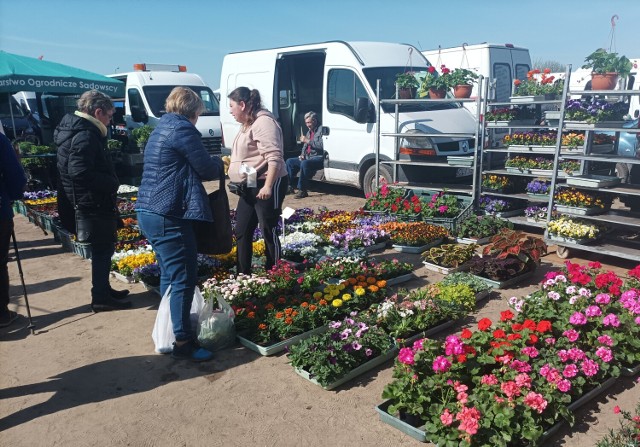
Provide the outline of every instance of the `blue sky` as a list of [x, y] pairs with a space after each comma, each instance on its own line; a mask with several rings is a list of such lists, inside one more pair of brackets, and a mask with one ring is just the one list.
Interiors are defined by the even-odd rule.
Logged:
[[611, 38], [611, 16], [618, 15], [615, 30], [615, 50], [629, 57], [640, 57], [638, 26], [640, 22], [640, 0], [581, 1], [565, 0], [510, 1], [432, 0], [413, 1], [397, 0], [325, 0], [319, 1], [241, 0], [127, 0], [92, 1], [64, 0], [0, 0], [0, 49], [13, 53], [59, 62], [103, 74], [130, 71], [136, 62], [185, 64], [189, 71], [200, 74], [213, 89], [219, 86], [220, 71], [224, 54], [231, 52], [334, 40], [366, 40], [411, 43], [422, 50], [483, 42], [510, 43], [530, 49], [532, 60], [553, 60], [579, 68], [586, 56], [599, 47], [609, 48]]

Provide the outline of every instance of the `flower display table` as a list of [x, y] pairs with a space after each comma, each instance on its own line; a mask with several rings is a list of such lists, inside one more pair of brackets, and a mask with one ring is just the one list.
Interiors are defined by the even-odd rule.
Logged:
[[472, 244], [483, 245], [488, 244], [492, 236], [487, 236], [489, 237], [477, 238], [459, 238], [461, 237], [456, 238], [456, 242], [464, 244]]
[[622, 127], [625, 121], [603, 121], [594, 123], [590, 123], [585, 121], [581, 121], [565, 120], [563, 124], [569, 128], [584, 130], [596, 129], [609, 128], [617, 128]]
[[593, 243], [599, 240], [599, 238], [584, 238], [578, 239], [566, 236], [549, 233], [547, 238], [553, 241], [575, 244], [580, 245], [584, 245]]
[[265, 356], [270, 356], [283, 351], [289, 346], [317, 334], [321, 334], [327, 331], [328, 327], [324, 325], [297, 335], [285, 340], [266, 346], [260, 345], [239, 334], [236, 336], [241, 345], [242, 345], [253, 351]]
[[309, 372], [300, 368], [294, 368], [295, 372], [300, 376], [326, 390], [331, 390], [374, 368], [391, 359], [397, 355], [398, 350], [395, 346], [386, 352], [372, 359], [365, 363], [360, 365], [339, 379], [333, 382], [323, 386], [315, 380]]

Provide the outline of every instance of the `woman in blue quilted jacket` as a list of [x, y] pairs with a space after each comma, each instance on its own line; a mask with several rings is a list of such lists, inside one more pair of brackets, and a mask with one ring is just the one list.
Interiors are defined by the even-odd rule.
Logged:
[[197, 255], [195, 234], [192, 223], [197, 220], [213, 221], [207, 194], [202, 182], [217, 179], [224, 174], [222, 159], [208, 155], [201, 141], [201, 135], [195, 125], [204, 108], [203, 102], [195, 92], [185, 87], [177, 87], [172, 90], [165, 103], [166, 114], [162, 116], [157, 127], [152, 132], [145, 148], [142, 181], [138, 193], [136, 209], [140, 228], [153, 247], [161, 273], [160, 289], [163, 296], [170, 285], [170, 311], [175, 341], [171, 357], [196, 361], [208, 361], [214, 356], [211, 352], [199, 347], [195, 341], [190, 322], [190, 310], [197, 279]]

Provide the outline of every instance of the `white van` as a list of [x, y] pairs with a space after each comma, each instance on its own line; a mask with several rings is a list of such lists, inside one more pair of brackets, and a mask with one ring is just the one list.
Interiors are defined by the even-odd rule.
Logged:
[[[325, 156], [324, 181], [355, 186], [370, 192], [375, 183], [376, 115], [378, 100], [376, 93], [376, 80], [381, 80], [381, 99], [394, 98], [396, 74], [407, 71], [408, 55], [413, 53], [411, 71], [424, 75], [430, 64], [415, 47], [405, 44], [373, 42], [353, 42], [333, 41], [321, 43], [228, 54], [223, 60], [220, 89], [222, 107], [229, 107], [228, 94], [237, 87], [242, 86], [257, 89], [260, 93], [264, 106], [275, 114], [283, 130], [286, 157], [298, 156], [297, 138], [305, 131], [304, 114], [310, 110], [318, 113], [323, 128]], [[452, 180], [457, 171], [418, 166], [410, 161], [429, 161], [449, 155], [469, 155], [475, 151], [475, 139], [437, 138], [419, 138], [401, 139], [400, 146], [401, 157], [410, 162], [399, 166], [397, 180], [412, 183], [422, 183]], [[475, 133], [476, 122], [473, 116], [458, 103], [423, 103], [400, 105], [398, 130], [402, 133]], [[383, 104], [380, 118], [380, 129], [383, 134], [396, 132], [394, 105]], [[222, 113], [221, 121], [226, 143], [233, 142], [240, 129], [239, 125], [229, 113]], [[382, 136], [380, 143], [380, 157], [384, 160], [395, 160], [395, 138]], [[388, 181], [392, 178], [390, 165], [380, 164], [380, 175]]]
[[[423, 51], [423, 55], [428, 58], [437, 70], [441, 70], [441, 64], [452, 70], [456, 68], [466, 68], [493, 81], [490, 86], [489, 99], [498, 102], [507, 102], [511, 95], [514, 79], [526, 79], [528, 71], [531, 70], [531, 58], [528, 48], [516, 47], [511, 44], [500, 44], [480, 43], [482, 44], [467, 45]], [[464, 105], [475, 113], [476, 102], [469, 102]], [[478, 85], [474, 84], [472, 98], [477, 96], [482, 92], [478, 92]]]
[[166, 99], [173, 88], [177, 86], [183, 86], [191, 88], [201, 97], [205, 106], [205, 111], [199, 118], [196, 126], [201, 133], [204, 146], [212, 154], [220, 153], [222, 141], [220, 118], [219, 103], [212, 91], [198, 74], [186, 72], [186, 66], [157, 64], [134, 64], [134, 72], [112, 74], [107, 76], [126, 82], [126, 98], [113, 98], [116, 109], [114, 116], [114, 124], [121, 127], [128, 134], [135, 128], [147, 124], [155, 127], [161, 116], [165, 113], [164, 106]]

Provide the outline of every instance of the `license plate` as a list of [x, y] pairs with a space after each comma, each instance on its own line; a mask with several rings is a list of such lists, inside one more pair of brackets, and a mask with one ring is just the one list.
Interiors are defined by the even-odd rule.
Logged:
[[456, 171], [456, 175], [455, 175], [457, 178], [462, 177], [472, 176], [473, 172], [472, 169], [468, 168], [458, 168]]
[[463, 140], [459, 141], [459, 150], [466, 153], [467, 152], [469, 151], [469, 144], [468, 140]]

